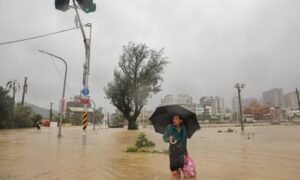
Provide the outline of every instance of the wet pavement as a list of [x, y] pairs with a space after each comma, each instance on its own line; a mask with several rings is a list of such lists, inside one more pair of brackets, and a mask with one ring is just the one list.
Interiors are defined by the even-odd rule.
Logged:
[[[94, 131], [88, 128], [87, 143], [84, 147], [81, 143], [81, 138], [82, 132], [80, 127], [71, 127], [67, 128], [63, 128], [63, 139], [57, 140], [57, 128], [43, 128], [39, 132], [35, 129], [0, 130], [0, 179], [73, 179], [128, 180], [140, 179], [147, 180], [162, 180], [171, 179], [168, 167], [168, 155], [162, 154], [138, 153], [125, 153], [126, 147], [133, 145], [138, 133], [143, 131], [152, 140], [157, 144], [156, 149], [158, 150], [167, 149], [168, 145], [162, 142], [161, 135], [154, 133], [151, 128], [134, 131], [128, 131], [124, 129], [98, 129]], [[266, 126], [264, 127], [247, 127], [246, 132], [242, 135], [238, 128], [232, 128], [238, 132], [230, 133], [218, 133], [218, 130], [225, 130], [228, 128], [204, 128], [193, 136], [192, 140], [188, 141], [189, 154], [192, 156], [196, 163], [197, 173], [197, 180], [216, 180], [300, 180], [300, 126]]]

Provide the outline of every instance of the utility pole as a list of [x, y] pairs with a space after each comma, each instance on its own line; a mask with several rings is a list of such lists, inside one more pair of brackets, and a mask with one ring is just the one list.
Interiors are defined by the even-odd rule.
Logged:
[[300, 103], [298, 90], [296, 87], [296, 92], [297, 98], [299, 109], [300, 111]]
[[64, 63], [65, 67], [64, 81], [63, 85], [63, 89], [61, 101], [60, 112], [60, 118], [59, 125], [58, 138], [62, 137], [61, 133], [62, 125], [62, 121], [64, 113], [63, 110], [64, 112], [64, 103], [65, 93], [66, 85], [67, 73], [68, 67], [66, 61], [62, 58], [53, 54], [47, 52], [43, 50], [39, 50], [39, 52], [43, 53], [56, 58], [60, 60]]
[[25, 95], [27, 92], [28, 85], [27, 84], [27, 77], [25, 77], [24, 80], [23, 89], [22, 98], [21, 105], [24, 106]]
[[241, 95], [241, 88], [242, 90], [245, 86], [245, 84], [241, 84], [238, 83], [235, 85], [235, 89], [236, 87], [238, 92], [239, 106], [239, 110], [240, 114], [239, 121], [241, 126], [241, 130], [244, 131], [244, 127], [243, 114], [242, 110]]
[[50, 106], [49, 119], [51, 123], [52, 121], [52, 109], [53, 103], [51, 101]]

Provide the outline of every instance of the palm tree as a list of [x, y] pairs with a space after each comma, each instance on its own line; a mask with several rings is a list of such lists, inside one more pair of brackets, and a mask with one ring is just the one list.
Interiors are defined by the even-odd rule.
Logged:
[[18, 90], [19, 92], [20, 88], [20, 85], [17, 80], [17, 79], [9, 81], [8, 81], [6, 85], [6, 88], [10, 91], [12, 91], [13, 95], [13, 102], [15, 105], [15, 96]]
[[22, 100], [21, 103], [23, 107], [24, 105], [25, 94], [27, 93], [28, 84], [27, 86], [27, 77], [24, 78], [23, 91], [22, 96]]

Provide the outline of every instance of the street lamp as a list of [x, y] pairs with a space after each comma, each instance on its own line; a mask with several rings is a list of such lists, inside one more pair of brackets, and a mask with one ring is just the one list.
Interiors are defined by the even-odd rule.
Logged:
[[65, 95], [66, 83], [67, 75], [67, 71], [68, 69], [66, 61], [62, 58], [53, 54], [47, 52], [43, 50], [39, 50], [39, 52], [43, 53], [56, 58], [62, 61], [65, 65], [65, 71], [64, 78], [63, 89], [61, 101], [60, 114], [59, 129], [58, 134], [58, 138], [62, 137], [61, 133], [62, 123], [63, 115], [64, 107], [63, 103]]
[[235, 88], [236, 88], [238, 92], [239, 106], [239, 113], [240, 111], [239, 115], [240, 113], [239, 121], [241, 125], [241, 130], [244, 131], [243, 116], [242, 108], [241, 97], [241, 91], [244, 87], [245, 89], [245, 85], [244, 83], [240, 84], [241, 83], [236, 83], [234, 87]]

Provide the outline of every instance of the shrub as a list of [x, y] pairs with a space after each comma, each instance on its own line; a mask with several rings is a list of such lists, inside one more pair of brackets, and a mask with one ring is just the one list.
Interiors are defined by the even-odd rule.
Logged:
[[155, 143], [147, 138], [145, 134], [144, 133], [140, 133], [138, 136], [137, 140], [136, 141], [135, 145], [137, 148], [141, 148], [154, 147], [155, 145]]
[[136, 147], [134, 147], [130, 146], [129, 148], [128, 146], [126, 152], [138, 152], [138, 148]]

